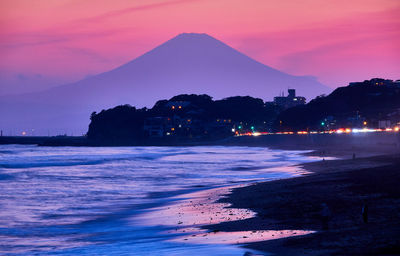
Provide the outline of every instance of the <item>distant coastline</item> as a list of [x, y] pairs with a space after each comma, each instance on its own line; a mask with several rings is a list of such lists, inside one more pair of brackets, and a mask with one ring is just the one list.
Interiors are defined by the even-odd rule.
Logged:
[[383, 132], [381, 133], [339, 134], [277, 134], [254, 136], [246, 136], [232, 137], [216, 140], [159, 140], [146, 141], [146, 143], [138, 143], [114, 144], [89, 141], [86, 136], [74, 137], [66, 136], [44, 137], [26, 137], [22, 136], [16, 137], [0, 137], [0, 144], [32, 144], [42, 146], [87, 146], [91, 147], [104, 146], [204, 146], [209, 145], [232, 146], [246, 146], [265, 147], [288, 150], [314, 150], [324, 152], [328, 156], [329, 150], [336, 147], [334, 152], [356, 150], [368, 150], [375, 153], [384, 152], [388, 153], [400, 151], [400, 133], [389, 133]]

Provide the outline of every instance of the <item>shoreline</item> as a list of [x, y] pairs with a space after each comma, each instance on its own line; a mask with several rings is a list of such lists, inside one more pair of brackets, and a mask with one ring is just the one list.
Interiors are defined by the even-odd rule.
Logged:
[[[203, 226], [202, 227], [210, 231], [215, 230], [219, 232], [251, 232], [255, 230], [308, 230], [317, 232], [309, 235], [270, 240], [251, 243], [240, 242], [249, 249], [282, 255], [393, 255], [400, 254], [400, 240], [393, 240], [400, 236], [400, 226], [392, 225], [400, 220], [400, 190], [395, 182], [400, 180], [400, 164], [399, 135], [385, 135], [366, 135], [362, 137], [350, 135], [328, 136], [312, 136], [296, 135], [292, 136], [254, 137], [240, 138], [222, 143], [210, 145], [201, 144], [196, 146], [233, 146], [266, 147], [278, 150], [309, 150], [303, 155], [325, 157], [325, 161], [312, 162], [298, 165], [311, 173], [302, 176], [272, 181], [258, 182], [241, 188], [233, 189], [232, 193], [221, 199], [215, 203], [230, 203], [230, 208], [248, 209], [256, 213], [255, 217], [248, 219]], [[322, 231], [320, 216], [321, 203], [327, 203], [332, 215], [331, 228], [327, 231]], [[370, 206], [371, 223], [364, 225], [361, 220], [361, 210], [366, 201]], [[339, 158], [339, 160], [328, 160], [330, 156]], [[351, 159], [356, 152], [356, 160]], [[396, 156], [391, 154], [397, 152]]]
[[[315, 231], [293, 230], [250, 230], [231, 232], [223, 232], [222, 230], [214, 229], [210, 230], [208, 226], [230, 221], [239, 221], [249, 219], [254, 217], [256, 213], [246, 208], [233, 208], [227, 203], [219, 201], [226, 197], [235, 189], [252, 185], [255, 182], [247, 183], [224, 185], [182, 194], [172, 197], [174, 199], [171, 203], [155, 208], [150, 211], [143, 214], [139, 219], [141, 223], [145, 223], [152, 226], [156, 225], [166, 225], [172, 228], [166, 233], [178, 235], [168, 241], [184, 244], [213, 246], [214, 245], [229, 245], [238, 248], [242, 248], [244, 255], [260, 255], [261, 251], [250, 248], [244, 248], [241, 244], [250, 241], [256, 242], [271, 239], [282, 238], [312, 233]], [[299, 164], [281, 166], [284, 168], [290, 167], [293, 177], [299, 177], [305, 173]], [[272, 167], [277, 169], [280, 167]], [[281, 179], [288, 179], [282, 177]]]
[[100, 141], [90, 140], [85, 136], [0, 136], [0, 145], [15, 144], [32, 144], [40, 146], [60, 146], [89, 147], [111, 147], [134, 146], [237, 146], [260, 147], [267, 147], [272, 149], [291, 150], [316, 150], [320, 149], [326, 151], [327, 154], [334, 154], [340, 151], [342, 148], [346, 150], [352, 149], [358, 151], [365, 151], [366, 146], [370, 152], [379, 152], [383, 151], [389, 153], [389, 150], [396, 151], [400, 151], [400, 132], [394, 132], [392, 133], [381, 133], [319, 134], [274, 134], [254, 136], [237, 136], [220, 139], [204, 140], [206, 139], [190, 139], [174, 138], [162, 139], [152, 138], [135, 142], [127, 140], [123, 141]]
[[[394, 225], [400, 221], [400, 190], [396, 181], [400, 180], [400, 155], [377, 155], [366, 150], [361, 154], [367, 157], [357, 157], [354, 161], [348, 151], [345, 159], [329, 160], [300, 164], [300, 166], [311, 173], [297, 177], [272, 181], [261, 182], [235, 189], [225, 197], [221, 198], [218, 203], [230, 203], [229, 208], [243, 208], [248, 209], [256, 213], [255, 217], [249, 219], [204, 226], [207, 230], [218, 230], [222, 232], [239, 232], [257, 230], [313, 230], [318, 232], [312, 234], [250, 243], [242, 243], [243, 247], [277, 255], [400, 255], [400, 225]], [[323, 203], [327, 204], [331, 213], [328, 230], [323, 230], [320, 217], [321, 207]], [[361, 216], [362, 207], [366, 204], [369, 208], [369, 223], [363, 223]], [[311, 155], [319, 154], [319, 151], [313, 151]], [[335, 155], [340, 155], [344, 156], [342, 151]]]

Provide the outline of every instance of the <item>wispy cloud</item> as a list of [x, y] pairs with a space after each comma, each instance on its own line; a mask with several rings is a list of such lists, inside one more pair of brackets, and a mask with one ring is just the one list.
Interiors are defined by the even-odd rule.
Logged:
[[140, 5], [107, 12], [105, 13], [87, 18], [76, 19], [71, 21], [38, 31], [24, 32], [17, 34], [14, 33], [2, 34], [2, 39], [0, 39], [0, 48], [11, 48], [30, 47], [35, 46], [55, 44], [69, 42], [85, 38], [103, 37], [125, 32], [132, 28], [126, 28], [115, 27], [112, 29], [99, 31], [99, 30], [93, 28], [89, 28], [81, 32], [75, 32], [81, 30], [88, 24], [97, 24], [119, 16], [127, 15], [139, 11], [145, 11], [170, 6], [185, 4], [192, 2], [196, 2], [201, 0], [175, 0], [173, 1], [166, 1], [155, 3]]
[[186, 4], [192, 2], [201, 1], [199, 0], [175, 0], [173, 1], [168, 1], [156, 3], [141, 5], [131, 7], [113, 11], [107, 12], [100, 15], [95, 16], [87, 18], [76, 20], [77, 23], [88, 22], [100, 22], [111, 18], [129, 14], [134, 12], [150, 10], [159, 8], [164, 7], [182, 4]]
[[119, 29], [115, 28], [117, 29], [98, 31], [92, 31], [76, 32], [72, 30], [62, 30], [62, 32], [55, 30], [50, 30], [42, 31], [35, 33], [16, 33], [4, 34], [4, 37], [8, 38], [6, 42], [0, 43], [0, 48], [15, 48], [35, 46], [54, 44], [69, 42], [76, 40], [82, 39], [93, 38], [91, 39], [102, 37], [111, 36], [128, 30], [128, 28], [123, 29]]

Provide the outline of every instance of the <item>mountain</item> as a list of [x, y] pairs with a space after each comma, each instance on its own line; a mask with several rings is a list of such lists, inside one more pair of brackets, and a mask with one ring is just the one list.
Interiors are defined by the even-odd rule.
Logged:
[[248, 95], [269, 100], [290, 88], [296, 88], [299, 95], [305, 96], [310, 99], [323, 93], [329, 92], [329, 89], [311, 77], [293, 76], [274, 69], [254, 60], [212, 37], [205, 34], [184, 33], [177, 36], [137, 58], [113, 70], [72, 83], [56, 87], [49, 90], [35, 93], [0, 98], [0, 105], [1, 129], [18, 131], [36, 129], [36, 134], [59, 133], [84, 133], [87, 129], [91, 112], [123, 104], [130, 104], [136, 106], [150, 106], [160, 99], [169, 98], [174, 95], [187, 93], [192, 94], [208, 94], [217, 99], [239, 95]]

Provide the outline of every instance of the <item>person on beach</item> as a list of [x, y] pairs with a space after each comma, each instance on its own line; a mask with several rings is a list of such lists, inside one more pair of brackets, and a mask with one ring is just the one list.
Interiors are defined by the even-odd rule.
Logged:
[[364, 223], [368, 223], [368, 206], [366, 203], [362, 208], [362, 218]]
[[329, 228], [329, 222], [331, 217], [331, 213], [326, 203], [322, 203], [321, 206], [321, 213], [322, 229], [324, 230], [328, 230]]

